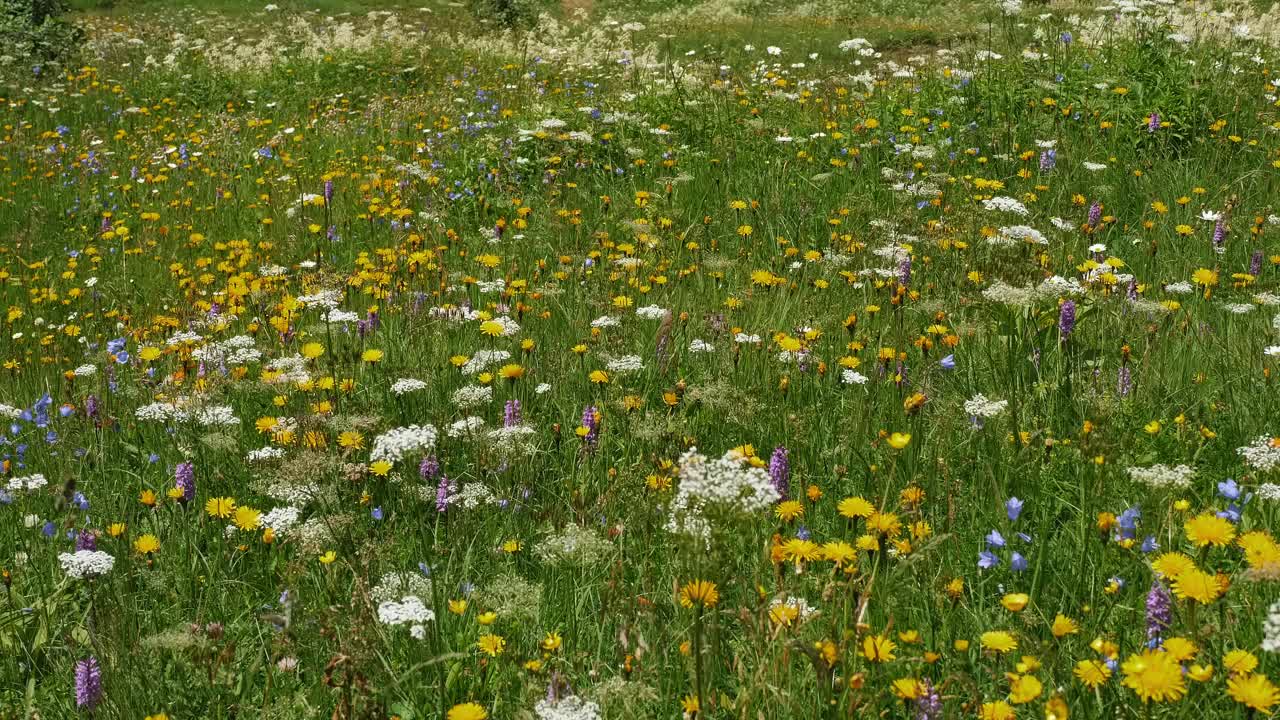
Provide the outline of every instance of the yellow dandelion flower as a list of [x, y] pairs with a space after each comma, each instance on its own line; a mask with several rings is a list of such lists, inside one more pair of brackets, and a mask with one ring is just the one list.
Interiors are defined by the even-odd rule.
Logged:
[[1017, 649], [1018, 645], [1016, 640], [1010, 632], [997, 630], [985, 632], [980, 636], [980, 641], [983, 648], [997, 653], [1003, 653], [1012, 651]]
[[784, 522], [789, 522], [797, 518], [803, 517], [804, 513], [803, 505], [799, 502], [794, 500], [788, 500], [780, 503], [775, 507], [775, 515]]
[[847, 518], [867, 518], [876, 512], [875, 508], [870, 502], [863, 498], [855, 496], [843, 499], [838, 503], [837, 508], [838, 513]]
[[1186, 692], [1185, 680], [1180, 665], [1173, 656], [1163, 651], [1146, 650], [1139, 654], [1132, 655], [1121, 665], [1125, 676], [1123, 684], [1133, 690], [1145, 704], [1151, 701], [1162, 702], [1179, 700]]
[[1085, 685], [1092, 690], [1106, 683], [1112, 673], [1111, 669], [1100, 660], [1085, 659], [1077, 662], [1072, 673]]
[[446, 714], [446, 720], [487, 720], [489, 716], [487, 710], [482, 706], [473, 702], [468, 702], [453, 706]]
[[133, 544], [135, 552], [143, 555], [157, 553], [160, 548], [160, 543], [158, 539], [155, 535], [149, 533], [141, 536], [136, 539]]
[[216, 497], [208, 500], [205, 505], [206, 512], [209, 516], [221, 519], [226, 519], [230, 517], [236, 508], [236, 504], [234, 499], [229, 497]]
[[1220, 547], [1225, 547], [1235, 538], [1236, 530], [1229, 520], [1207, 512], [1187, 520], [1184, 524], [1184, 529], [1189, 540], [1200, 548], [1211, 544]]
[[889, 662], [895, 659], [894, 651], [898, 645], [884, 635], [868, 635], [863, 642], [863, 655], [868, 661], [880, 663]]
[[706, 608], [713, 607], [719, 602], [719, 593], [715, 583], [704, 580], [692, 580], [684, 585], [680, 591], [680, 604], [686, 608], [691, 608], [696, 605]]
[[1280, 691], [1264, 674], [1237, 675], [1229, 679], [1227, 684], [1229, 696], [1237, 702], [1253, 710], [1264, 713], [1269, 713], [1271, 708], [1280, 702]]
[[1225, 669], [1229, 672], [1236, 675], [1252, 673], [1258, 667], [1258, 659], [1254, 654], [1246, 650], [1240, 649], [1233, 649], [1225, 654], [1223, 658], [1223, 664]]

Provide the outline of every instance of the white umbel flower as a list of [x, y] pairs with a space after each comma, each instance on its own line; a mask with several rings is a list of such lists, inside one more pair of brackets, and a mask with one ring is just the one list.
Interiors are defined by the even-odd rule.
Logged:
[[411, 626], [411, 633], [418, 638], [418, 633], [414, 632], [414, 628], [419, 627], [435, 619], [435, 613], [424, 604], [420, 598], [410, 595], [397, 600], [386, 600], [379, 604], [377, 612], [380, 623], [391, 626], [400, 626], [407, 625]]
[[752, 514], [767, 509], [780, 499], [778, 491], [774, 488], [766, 471], [753, 465], [744, 457], [731, 451], [714, 461], [691, 448], [680, 459], [678, 475], [679, 485], [671, 506], [670, 530], [704, 536], [709, 527], [706, 520], [708, 513]]
[[1184, 488], [1189, 487], [1195, 474], [1194, 469], [1184, 464], [1173, 467], [1161, 464], [1156, 464], [1149, 467], [1130, 467], [1127, 471], [1131, 479], [1153, 488]]
[[1008, 401], [1000, 400], [991, 400], [980, 394], [976, 394], [974, 397], [964, 403], [964, 409], [967, 414], [973, 417], [982, 418], [990, 418], [998, 416], [1005, 411], [1008, 405]]
[[1261, 647], [1263, 651], [1274, 653], [1280, 653], [1280, 600], [1270, 606], [1268, 616], [1264, 624], [1264, 636]]
[[426, 389], [428, 384], [421, 380], [410, 378], [402, 378], [395, 381], [390, 387], [391, 392], [396, 395], [400, 396]]
[[37, 490], [46, 486], [49, 483], [44, 475], [37, 473], [31, 475], [11, 478], [7, 485], [7, 489], [11, 491], [26, 491]]
[[395, 428], [379, 435], [375, 438], [371, 452], [372, 461], [384, 460], [395, 463], [414, 452], [429, 450], [436, 443], [437, 431], [433, 425], [411, 426]]
[[69, 577], [80, 579], [99, 577], [108, 574], [113, 567], [115, 558], [111, 555], [103, 551], [80, 550], [74, 553], [62, 553], [58, 556], [61, 567]]
[[582, 700], [576, 696], [568, 696], [558, 700], [542, 699], [535, 705], [534, 712], [539, 720], [600, 720], [601, 716], [599, 707], [596, 703]]
[[643, 369], [644, 365], [642, 358], [636, 355], [627, 355], [611, 360], [607, 364], [607, 369], [611, 372], [621, 373], [626, 372], [635, 372]]
[[983, 202], [983, 208], [989, 211], [1012, 213], [1021, 216], [1027, 216], [1029, 212], [1025, 205], [1019, 201], [1013, 198], [1004, 196], [997, 196]]
[[491, 386], [469, 385], [458, 389], [452, 395], [452, 401], [457, 408], [468, 409], [487, 404], [492, 400], [493, 390]]
[[667, 310], [657, 305], [651, 305], [638, 308], [635, 314], [643, 319], [652, 320], [657, 320], [662, 318], [666, 315]]
[[1280, 465], [1280, 443], [1275, 443], [1271, 437], [1263, 436], [1256, 439], [1252, 444], [1236, 449], [1247, 465], [1256, 470], [1263, 471], [1269, 471]]

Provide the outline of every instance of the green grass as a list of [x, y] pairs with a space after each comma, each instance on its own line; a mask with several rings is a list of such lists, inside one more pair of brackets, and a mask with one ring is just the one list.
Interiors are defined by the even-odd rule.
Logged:
[[[735, 7], [708, 19], [665, 4], [598, 4], [595, 21], [505, 35], [446, 4], [372, 17], [354, 0], [306, 13], [229, 1], [196, 9], [151, 2], [76, 6], [89, 40], [72, 62], [0, 69], [0, 256], [2, 469], [0, 649], [0, 717], [88, 717], [75, 703], [75, 665], [93, 656], [102, 668], [98, 718], [449, 718], [550, 716], [542, 698], [575, 694], [609, 718], [723, 718], [916, 718], [915, 692], [935, 688], [945, 717], [1043, 717], [1065, 704], [1073, 717], [1258, 718], [1278, 662], [1263, 646], [1279, 560], [1275, 469], [1239, 451], [1274, 435], [1277, 274], [1275, 51], [1258, 41], [1176, 43], [1165, 25], [1140, 29], [1029, 6], [1016, 22], [978, 5]], [[786, 450], [789, 503], [704, 501], [705, 537], [679, 504], [699, 487], [697, 448], [725, 482], [760, 483]], [[1153, 584], [1174, 594], [1157, 664], [1184, 650], [1162, 682], [1185, 688], [1185, 698], [1143, 704], [1138, 689]], [[67, 576], [61, 556], [91, 534], [115, 567], [92, 581]], [[379, 437], [407, 425], [432, 425], [434, 442], [379, 464]], [[386, 621], [390, 601], [414, 597], [435, 614], [418, 629]], [[1189, 467], [1177, 488], [1141, 480], [1154, 464]], [[1083, 685], [1076, 670], [1091, 661], [1116, 666], [1100, 688]], [[267, 533], [262, 515], [293, 507], [298, 518]], [[194, 471], [194, 498], [176, 492], [181, 462]], [[498, 431], [518, 400], [522, 429]], [[212, 407], [236, 423], [201, 422]], [[316, 304], [328, 290], [340, 313]]]

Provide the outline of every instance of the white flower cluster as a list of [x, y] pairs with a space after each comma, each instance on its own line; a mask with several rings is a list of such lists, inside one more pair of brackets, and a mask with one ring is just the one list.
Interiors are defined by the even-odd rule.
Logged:
[[798, 364], [804, 362], [809, 354], [806, 350], [793, 351], [781, 350], [776, 357], [778, 361], [783, 364]]
[[789, 596], [786, 598], [775, 598], [770, 605], [771, 609], [784, 605], [792, 607], [796, 609], [798, 613], [798, 619], [803, 620], [807, 619], [818, 612], [817, 608], [812, 607], [804, 597]]
[[473, 509], [482, 505], [491, 504], [495, 502], [494, 494], [483, 483], [473, 482], [461, 487], [457, 492], [450, 494], [447, 498], [447, 505], [460, 505], [466, 509]]
[[617, 327], [621, 322], [616, 318], [609, 316], [602, 316], [592, 321], [591, 326], [593, 328], [600, 328]]
[[384, 601], [413, 596], [419, 598], [432, 598], [432, 581], [421, 572], [403, 571], [389, 571], [382, 575], [375, 586], [370, 590], [370, 595], [374, 602], [380, 603]]
[[166, 345], [172, 347], [185, 344], [195, 344], [199, 343], [203, 340], [202, 336], [196, 333], [188, 331], [179, 331], [166, 340]]
[[1277, 601], [1270, 606], [1267, 619], [1264, 623], [1264, 637], [1261, 646], [1263, 651], [1273, 653], [1280, 653], [1280, 601]]
[[1006, 305], [1023, 307], [1033, 305], [1037, 298], [1036, 288], [1030, 286], [1022, 287], [1017, 287], [1009, 285], [997, 279], [987, 288], [982, 293], [983, 297], [993, 302]]
[[1280, 485], [1273, 483], [1263, 483], [1256, 489], [1256, 494], [1260, 499], [1268, 501], [1280, 501]]
[[315, 294], [296, 297], [297, 302], [307, 308], [324, 308], [328, 310], [332, 310], [338, 306], [343, 298], [343, 290], [323, 290]]
[[521, 328], [517, 322], [508, 316], [500, 316], [492, 320], [502, 327], [501, 337], [509, 337], [519, 333]]
[[398, 601], [388, 600], [381, 602], [376, 610], [380, 622], [387, 625], [393, 626], [410, 625], [410, 635], [417, 639], [425, 639], [425, 624], [435, 619], [435, 613], [424, 604], [422, 600], [416, 596], [407, 596]]
[[468, 409], [487, 404], [492, 401], [493, 391], [492, 386], [469, 385], [458, 389], [452, 395], [452, 402], [460, 409]]
[[152, 403], [135, 409], [135, 415], [139, 420], [160, 422], [167, 421], [174, 421], [181, 422], [190, 421], [203, 426], [232, 425], [238, 425], [240, 421], [229, 406], [211, 406], [195, 409], [188, 408], [179, 403]]
[[5, 404], [0, 404], [0, 417], [12, 419], [16, 419], [21, 416], [23, 411], [21, 409]]
[[657, 305], [651, 305], [637, 308], [636, 315], [644, 319], [651, 320], [656, 320], [661, 319], [666, 315], [667, 310]]
[[90, 578], [102, 576], [110, 572], [113, 567], [115, 558], [111, 555], [103, 551], [80, 550], [73, 553], [60, 553], [58, 557], [62, 568], [68, 576], [78, 579]]
[[601, 716], [600, 709], [596, 703], [582, 700], [576, 696], [568, 696], [558, 700], [542, 699], [535, 705], [534, 712], [539, 720], [600, 720]]
[[1005, 411], [1008, 405], [1008, 401], [1000, 400], [991, 400], [980, 394], [976, 394], [974, 397], [964, 403], [964, 409], [967, 414], [973, 417], [984, 418], [990, 418], [998, 416]]
[[469, 375], [481, 372], [493, 365], [508, 360], [511, 356], [510, 352], [503, 350], [482, 350], [476, 352], [462, 367], [462, 372]]
[[488, 432], [486, 436], [492, 446], [493, 451], [501, 457], [509, 459], [532, 454], [537, 450], [532, 440], [536, 433], [535, 428], [522, 424], [512, 426], [497, 428]]
[[421, 380], [412, 378], [402, 378], [395, 381], [390, 387], [391, 392], [398, 396], [402, 396], [406, 394], [423, 390], [427, 388], [427, 383]]
[[38, 473], [27, 476], [15, 477], [10, 479], [7, 485], [7, 489], [12, 491], [35, 490], [45, 487], [48, 483], [44, 475]]
[[714, 352], [715, 349], [713, 345], [701, 339], [696, 338], [691, 341], [688, 347], [688, 352], [694, 354]]
[[844, 384], [857, 385], [863, 385], [867, 383], [869, 379], [866, 376], [851, 369], [845, 369], [842, 373], [842, 381]]
[[306, 360], [300, 355], [296, 354], [292, 356], [277, 358], [267, 363], [266, 368], [276, 374], [271, 382], [275, 384], [296, 384], [310, 380], [310, 374], [306, 368]]
[[669, 529], [703, 536], [709, 528], [704, 518], [708, 510], [740, 514], [750, 514], [766, 510], [781, 498], [778, 492], [772, 485], [768, 473], [763, 469], [754, 466], [744, 457], [731, 451], [714, 461], [691, 448], [680, 458], [678, 475], [679, 485], [672, 502]]
[[[1020, 241], [1026, 243], [1040, 245], [1048, 245], [1048, 239], [1039, 231], [1027, 225], [1014, 225], [1000, 228], [997, 238], [1003, 239], [1005, 244], [1016, 244]], [[996, 238], [991, 238], [994, 242]]]
[[246, 457], [247, 461], [252, 462], [258, 462], [282, 458], [286, 454], [283, 448], [271, 446], [267, 446], [262, 448], [249, 451]]
[[1237, 449], [1237, 451], [1251, 468], [1261, 471], [1268, 471], [1280, 466], [1280, 443], [1274, 442], [1273, 437], [1263, 436], [1256, 439], [1252, 444]]
[[359, 314], [353, 311], [344, 310], [339, 308], [333, 308], [324, 317], [327, 323], [345, 325], [357, 322], [362, 318]]
[[1037, 286], [1030, 285], [1021, 287], [1009, 285], [998, 279], [981, 293], [989, 301], [1012, 306], [1030, 306], [1043, 299], [1083, 294], [1084, 288], [1074, 279], [1053, 276]]
[[261, 522], [264, 528], [271, 528], [278, 536], [282, 537], [298, 524], [300, 512], [298, 508], [291, 506], [281, 506], [273, 509], [262, 516]]
[[452, 438], [467, 437], [472, 436], [483, 427], [485, 422], [483, 418], [471, 416], [450, 424], [448, 431], [448, 436]]
[[238, 425], [240, 421], [229, 406], [208, 406], [197, 410], [189, 414], [185, 419], [189, 419], [202, 426], [217, 426]]
[[288, 482], [281, 479], [277, 479], [268, 483], [264, 490], [265, 494], [273, 499], [295, 506], [301, 507], [320, 496], [320, 489], [318, 485], [311, 483]]
[[997, 196], [987, 200], [982, 201], [984, 209], [991, 211], [1013, 213], [1024, 217], [1030, 213], [1024, 204], [1014, 198], [1003, 196]]
[[172, 416], [173, 412], [176, 408], [173, 405], [165, 403], [152, 403], [135, 408], [135, 415], [138, 420], [160, 422], [169, 420]]
[[610, 360], [607, 364], [607, 369], [611, 372], [617, 372], [617, 373], [638, 371], [644, 369], [644, 364], [642, 358], [636, 355], [628, 355]]
[[547, 564], [589, 567], [613, 555], [613, 544], [592, 530], [570, 522], [560, 533], [551, 535], [542, 540], [533, 550], [533, 554]]
[[97, 367], [91, 364], [85, 364], [74, 369], [73, 374], [77, 377], [91, 377], [97, 373]]
[[212, 364], [224, 364], [230, 366], [244, 365], [260, 362], [262, 353], [254, 348], [254, 341], [252, 337], [244, 335], [239, 335], [220, 342], [210, 344], [193, 351], [192, 356], [196, 361]]
[[1084, 295], [1085, 289], [1076, 278], [1066, 278], [1058, 275], [1054, 275], [1047, 279], [1039, 285], [1036, 292], [1043, 297], [1051, 297], [1058, 298], [1069, 295]]
[[433, 425], [412, 425], [405, 427], [394, 428], [379, 435], [375, 438], [371, 452], [372, 461], [385, 460], [391, 462], [398, 462], [410, 453], [428, 450], [436, 444], [437, 432]]
[[1168, 487], [1181, 488], [1189, 487], [1195, 474], [1194, 469], [1184, 464], [1172, 468], [1163, 464], [1157, 464], [1146, 468], [1136, 467], [1131, 467], [1127, 469], [1130, 478], [1136, 482], [1142, 483], [1152, 488], [1164, 488]]

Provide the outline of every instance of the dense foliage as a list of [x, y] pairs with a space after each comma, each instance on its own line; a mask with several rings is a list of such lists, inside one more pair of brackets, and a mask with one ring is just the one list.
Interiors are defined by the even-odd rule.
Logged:
[[150, 718], [908, 718], [1263, 717], [1278, 707], [1280, 431], [1275, 375], [1280, 357], [1280, 118], [1275, 23], [1251, 10], [1136, 2], [1073, 11], [926, 2], [833, 18], [816, 5], [671, 7], [655, 2], [560, 8], [505, 32], [456, 3], [366, 13], [367, 5], [238, 9], [127, 9], [80, 16], [88, 32], [76, 66], [56, 72], [18, 61], [0, 69], [0, 500], [0, 717]]

